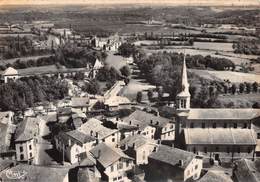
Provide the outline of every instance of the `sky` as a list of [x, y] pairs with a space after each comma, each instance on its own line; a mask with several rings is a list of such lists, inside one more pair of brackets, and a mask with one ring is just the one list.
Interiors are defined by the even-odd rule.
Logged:
[[140, 3], [142, 4], [146, 4], [173, 5], [197, 5], [220, 6], [224, 5], [225, 6], [236, 5], [240, 6], [251, 5], [260, 5], [260, 0], [0, 0], [0, 5], [17, 5], [15, 4], [24, 5], [31, 4], [35, 5], [44, 4], [103, 4], [101, 5], [108, 4], [136, 4]]

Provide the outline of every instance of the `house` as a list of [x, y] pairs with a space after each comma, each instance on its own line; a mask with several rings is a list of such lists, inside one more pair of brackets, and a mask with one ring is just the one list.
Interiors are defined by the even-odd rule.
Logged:
[[214, 159], [219, 162], [224, 161], [228, 162], [229, 160], [233, 161], [234, 158], [249, 157], [254, 157], [254, 152], [256, 145], [256, 134], [252, 127], [252, 123], [260, 118], [260, 109], [242, 108], [244, 109], [208, 108], [190, 108], [190, 100], [189, 85], [187, 75], [186, 63], [184, 58], [182, 73], [182, 91], [177, 95], [176, 102], [176, 106], [177, 108], [175, 112], [176, 120], [175, 130], [176, 144], [178, 147], [203, 155], [207, 156], [212, 160]]
[[31, 165], [23, 164], [19, 164], [7, 170], [0, 172], [0, 178], [2, 181], [23, 182], [47, 182], [45, 181], [53, 182], [51, 181], [60, 182], [69, 182], [68, 171], [69, 173], [69, 168], [65, 168], [49, 166], [48, 167], [44, 166]]
[[146, 167], [145, 172], [146, 176], [145, 178], [148, 182], [149, 180], [156, 181], [185, 181], [189, 179], [191, 179], [195, 180], [199, 179], [201, 173], [203, 161], [201, 156], [196, 155], [190, 152], [184, 151], [180, 149], [166, 146], [164, 145], [160, 145], [156, 151], [151, 154], [148, 158], [148, 164]]
[[15, 132], [15, 130], [16, 126], [13, 124], [14, 120], [14, 113], [10, 111], [6, 111], [8, 112], [0, 112], [0, 157], [4, 159], [8, 158], [9, 159], [15, 159], [15, 151], [11, 150], [10, 151], [11, 139], [12, 137]]
[[256, 182], [260, 181], [260, 162], [258, 158], [256, 161], [254, 161], [247, 159], [242, 159], [240, 160], [235, 162], [235, 164], [233, 170], [233, 181], [236, 182]]
[[65, 132], [61, 132], [56, 136], [55, 137], [55, 145], [57, 150], [63, 155], [63, 159], [65, 159], [66, 158], [69, 162], [73, 164], [78, 162], [82, 159], [80, 159], [80, 154], [85, 153], [86, 155], [89, 151], [95, 144], [96, 143], [95, 138], [89, 135], [87, 135], [77, 130], [71, 130], [73, 131]]
[[158, 145], [155, 141], [147, 138], [142, 135], [133, 135], [135, 136], [130, 136], [124, 139], [120, 142], [120, 146], [121, 148], [126, 154], [135, 159], [135, 163], [138, 165], [143, 164], [147, 164], [148, 162], [148, 156], [155, 150]]
[[[132, 126], [136, 128], [137, 129], [132, 130], [132, 135], [140, 134], [147, 138], [151, 139], [155, 139], [154, 138], [156, 130], [156, 128], [152, 126], [147, 123], [140, 120], [137, 120], [131, 117], [131, 114], [130, 116], [125, 118], [122, 123], [118, 123], [118, 127], [122, 129], [132, 127]], [[125, 135], [130, 135], [126, 133]]]
[[87, 122], [80, 126], [77, 130], [81, 132], [91, 136], [95, 138], [97, 142], [97, 144], [101, 143], [105, 143], [108, 145], [115, 146], [119, 143], [120, 139], [120, 132], [116, 129], [111, 129], [104, 126], [103, 126], [102, 122], [94, 118], [92, 118], [87, 121]]
[[153, 137], [152, 138], [152, 134], [150, 138], [154, 139], [167, 140], [174, 140], [175, 136], [175, 124], [169, 119], [159, 116], [158, 114], [156, 115], [139, 110], [137, 110], [123, 120], [123, 122], [128, 123], [130, 123], [130, 121], [137, 123], [138, 120], [143, 126], [144, 124], [144, 123], [156, 129], [154, 131], [153, 133]]
[[98, 59], [96, 59], [94, 64], [92, 68], [92, 78], [95, 78], [97, 73], [100, 69], [104, 67], [103, 63]]
[[199, 182], [221, 182], [219, 181], [228, 182], [233, 182], [233, 181], [230, 176], [226, 174], [222, 171], [218, 171], [212, 170], [211, 171], [207, 171], [206, 174], [201, 177], [198, 181]]
[[101, 180], [110, 182], [115, 181], [130, 181], [127, 177], [127, 172], [133, 169], [134, 163], [132, 158], [123, 153], [120, 149], [112, 147], [109, 146], [104, 143], [102, 143], [90, 150], [91, 157], [92, 156], [96, 161], [96, 165], [101, 174]]
[[86, 113], [88, 111], [89, 105], [89, 97], [73, 97], [72, 96], [71, 101], [72, 112], [79, 113], [83, 113], [81, 112]]
[[36, 154], [36, 144], [38, 139], [37, 138], [39, 134], [39, 127], [40, 119], [35, 117], [26, 117], [24, 121], [18, 124], [17, 128], [15, 132], [15, 141], [16, 159], [17, 161], [26, 162], [32, 163], [34, 158]]
[[95, 182], [100, 182], [101, 180], [101, 175], [96, 166], [96, 162], [95, 160], [93, 161], [87, 157], [80, 162], [78, 167], [76, 167], [76, 170], [77, 182], [84, 182], [88, 181]]
[[8, 67], [5, 71], [3, 71], [2, 75], [2, 79], [4, 83], [8, 83], [8, 82], [17, 80], [19, 78], [18, 71], [12, 67]]

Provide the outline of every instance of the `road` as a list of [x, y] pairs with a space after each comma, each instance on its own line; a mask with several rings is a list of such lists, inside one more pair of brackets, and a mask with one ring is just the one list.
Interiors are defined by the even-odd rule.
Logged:
[[39, 134], [38, 142], [36, 145], [36, 149], [35, 164], [38, 165], [48, 165], [57, 164], [53, 159], [51, 156], [52, 151], [53, 147], [53, 145], [48, 141], [48, 137], [50, 133], [50, 131], [47, 125], [46, 126], [46, 121], [42, 120], [41, 119], [39, 126], [40, 127]]

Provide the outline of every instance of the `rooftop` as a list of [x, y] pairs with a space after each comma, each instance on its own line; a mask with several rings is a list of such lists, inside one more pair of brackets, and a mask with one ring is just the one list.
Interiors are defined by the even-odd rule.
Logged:
[[101, 139], [111, 135], [116, 132], [119, 130], [117, 130], [108, 128], [104, 126], [103, 126], [101, 121], [94, 118], [92, 118], [87, 121], [87, 122], [80, 126], [77, 130], [83, 132], [81, 133], [89, 134], [93, 133], [93, 135], [97, 135], [95, 134], [98, 133], [98, 138], [100, 138]]
[[219, 181], [228, 182], [233, 182], [233, 180], [227, 175], [223, 172], [221, 171], [208, 171], [203, 177], [198, 180], [198, 182], [221, 182]]
[[2, 72], [2, 75], [8, 76], [9, 75], [17, 75], [18, 73], [18, 71], [12, 67], [8, 67], [5, 71]]
[[[180, 149], [171, 147], [164, 145], [160, 145], [157, 151], [150, 154], [149, 158], [163, 162], [173, 166], [177, 166], [181, 168], [186, 168], [189, 164], [196, 156], [196, 155], [190, 152], [185, 151]], [[181, 160], [183, 161], [183, 165], [181, 166], [179, 166], [180, 159]]]
[[188, 128], [184, 130], [185, 140], [186, 144], [216, 144], [231, 145], [229, 144], [236, 145], [256, 145], [256, 136], [253, 130], [251, 129], [243, 129], [235, 128], [237, 129], [231, 128], [191, 128], [193, 129]]
[[71, 139], [76, 141], [77, 142], [81, 142], [79, 143], [84, 144], [95, 140], [95, 138], [90, 136], [91, 135], [87, 135], [77, 130], [71, 130], [73, 131], [66, 132], [62, 132], [59, 134], [62, 139], [66, 140]]
[[88, 105], [89, 101], [89, 97], [72, 97], [71, 100], [71, 106], [74, 107], [84, 107]]
[[136, 146], [134, 147], [136, 148], [140, 147], [146, 144], [151, 144], [156, 145], [155, 141], [147, 138], [142, 135], [136, 135], [132, 136], [129, 136], [121, 141], [120, 144], [120, 146], [127, 145], [130, 147]]
[[39, 126], [38, 125], [40, 119], [36, 117], [26, 117], [24, 121], [18, 124], [15, 134], [15, 141], [17, 142], [22, 141], [26, 141], [31, 139], [37, 135], [38, 133]]
[[103, 143], [102, 143], [98, 145], [97, 146], [90, 150], [90, 152], [97, 160], [98, 161], [102, 164], [104, 168], [108, 167], [109, 166], [120, 159], [121, 158], [129, 159], [130, 160], [134, 160], [128, 156], [121, 151], [120, 149], [116, 148], [114, 148], [110, 147]]
[[260, 117], [260, 109], [251, 109], [253, 108], [245, 109], [229, 109], [227, 108], [223, 109], [215, 108], [213, 109], [190, 109], [188, 116], [188, 119], [201, 120], [199, 119], [207, 120], [214, 119], [219, 120], [217, 119], [224, 120], [250, 120], [255, 118]]
[[125, 122], [129, 123], [129, 121], [135, 121], [133, 120], [141, 121], [143, 123], [145, 122], [146, 124], [153, 125], [157, 125], [161, 127], [164, 127], [167, 123], [171, 122], [169, 121], [171, 120], [163, 117], [153, 115], [155, 114], [148, 113], [144, 111], [138, 110], [137, 110], [130, 115], [124, 119], [124, 123]]
[[238, 180], [240, 182], [248, 181], [252, 182], [256, 182], [260, 181], [260, 162], [258, 158], [256, 161], [252, 161], [247, 159], [241, 159], [243, 160], [236, 161], [236, 170], [234, 170], [234, 174]]

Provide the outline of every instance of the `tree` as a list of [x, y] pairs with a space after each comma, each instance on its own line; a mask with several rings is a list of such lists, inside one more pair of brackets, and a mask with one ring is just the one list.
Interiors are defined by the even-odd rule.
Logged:
[[257, 102], [256, 102], [252, 105], [252, 109], [253, 108], [259, 109], [260, 108], [260, 104]]
[[246, 92], [249, 94], [251, 91], [251, 85], [252, 87], [251, 83], [246, 82], [245, 84], [246, 86]]
[[253, 90], [254, 92], [258, 92], [258, 84], [259, 83], [255, 82], [252, 84]]
[[134, 54], [135, 50], [135, 46], [132, 44], [128, 43], [124, 43], [118, 48], [118, 52], [121, 56], [125, 57], [129, 57]]
[[149, 101], [152, 101], [153, 96], [153, 92], [150, 88], [147, 93], [147, 94]]
[[130, 68], [128, 68], [130, 67], [126, 65], [121, 68], [120, 69], [121, 74], [126, 77], [130, 76], [131, 72]]
[[141, 103], [142, 99], [142, 92], [140, 90], [138, 93], [137, 91], [136, 100], [138, 103]]
[[240, 83], [239, 86], [239, 92], [242, 93], [245, 91], [245, 84], [244, 83]]
[[235, 84], [232, 84], [231, 91], [233, 95], [235, 95], [237, 88]]

